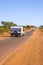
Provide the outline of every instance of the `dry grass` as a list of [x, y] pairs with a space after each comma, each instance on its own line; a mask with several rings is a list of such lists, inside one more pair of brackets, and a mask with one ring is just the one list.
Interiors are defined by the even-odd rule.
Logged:
[[34, 34], [33, 34], [31, 38], [30, 36], [30, 38], [24, 46], [25, 47], [23, 47], [15, 53], [8, 58], [3, 64], [4, 65], [43, 65], [43, 32], [39, 30], [36, 30]]
[[10, 36], [10, 33], [3, 32], [5, 33], [1, 34], [0, 33], [0, 37], [6, 37]]

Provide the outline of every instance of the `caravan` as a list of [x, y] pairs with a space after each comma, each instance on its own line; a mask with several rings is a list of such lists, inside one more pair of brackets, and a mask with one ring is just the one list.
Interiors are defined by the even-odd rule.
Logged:
[[24, 34], [23, 27], [11, 26], [10, 29], [10, 33], [11, 37], [16, 36], [23, 36]]

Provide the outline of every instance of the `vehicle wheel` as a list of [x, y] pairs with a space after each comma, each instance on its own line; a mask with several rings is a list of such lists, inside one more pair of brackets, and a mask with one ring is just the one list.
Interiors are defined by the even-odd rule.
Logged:
[[19, 34], [17, 34], [16, 37], [19, 37]]
[[21, 35], [24, 36], [24, 34]]
[[11, 37], [13, 37], [13, 34], [11, 34]]

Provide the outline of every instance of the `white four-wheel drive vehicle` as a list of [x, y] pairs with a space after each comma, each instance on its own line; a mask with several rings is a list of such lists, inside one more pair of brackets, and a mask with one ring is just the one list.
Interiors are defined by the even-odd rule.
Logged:
[[10, 33], [11, 37], [16, 36], [23, 36], [24, 34], [23, 27], [11, 26], [10, 29]]

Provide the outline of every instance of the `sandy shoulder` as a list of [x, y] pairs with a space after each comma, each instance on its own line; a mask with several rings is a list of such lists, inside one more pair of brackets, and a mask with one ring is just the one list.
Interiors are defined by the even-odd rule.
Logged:
[[2, 33], [4, 34], [0, 34], [0, 41], [1, 41], [10, 37], [10, 34], [8, 33]]
[[8, 38], [9, 37], [0, 37], [0, 41], [1, 41]]
[[[34, 33], [27, 42], [24, 46], [25, 47], [23, 47], [15, 53], [8, 58], [2, 65], [43, 65], [43, 59], [42, 59], [43, 54], [42, 53], [43, 49], [42, 45], [43, 41], [43, 33], [41, 32], [39, 31], [41, 30], [36, 30]], [[42, 46], [42, 50], [41, 48]], [[40, 56], [41, 54], [42, 56]]]

